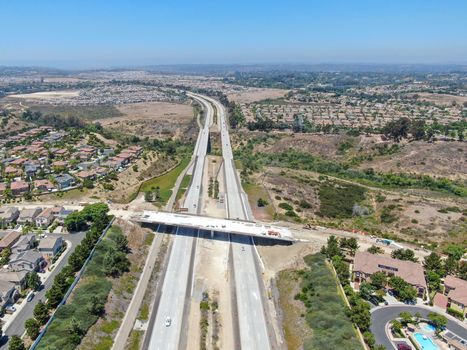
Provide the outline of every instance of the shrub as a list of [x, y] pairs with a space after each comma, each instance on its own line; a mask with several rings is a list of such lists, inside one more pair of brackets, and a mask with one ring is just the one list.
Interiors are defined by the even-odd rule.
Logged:
[[457, 310], [450, 307], [447, 308], [447, 313], [459, 319], [460, 320], [464, 320], [464, 316], [463, 312]]
[[278, 206], [280, 206], [278, 207], [287, 211], [292, 211], [293, 209], [293, 207], [289, 204], [285, 202], [281, 202]]

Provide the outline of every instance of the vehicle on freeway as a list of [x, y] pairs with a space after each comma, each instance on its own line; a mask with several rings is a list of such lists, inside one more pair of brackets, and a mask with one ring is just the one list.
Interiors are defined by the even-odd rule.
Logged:
[[165, 326], [168, 327], [171, 325], [171, 318], [168, 316], [167, 315], [165, 322]]
[[35, 294], [32, 290], [27, 296], [27, 302], [29, 302], [34, 298]]

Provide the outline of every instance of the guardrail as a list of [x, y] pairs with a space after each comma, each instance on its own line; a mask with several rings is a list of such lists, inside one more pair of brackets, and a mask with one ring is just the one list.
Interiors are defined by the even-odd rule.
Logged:
[[48, 328], [54, 319], [56, 313], [61, 306], [64, 305], [75, 287], [81, 278], [89, 262], [92, 258], [95, 252], [97, 246], [102, 240], [109, 229], [112, 225], [116, 217], [113, 217], [109, 223], [103, 231], [90, 253], [88, 257], [85, 261], [81, 269], [80, 269], [73, 282], [65, 294], [61, 302], [56, 308], [42, 330], [39, 335], [33, 343], [29, 349], [34, 350], [38, 345], [40, 341], [46, 332]]

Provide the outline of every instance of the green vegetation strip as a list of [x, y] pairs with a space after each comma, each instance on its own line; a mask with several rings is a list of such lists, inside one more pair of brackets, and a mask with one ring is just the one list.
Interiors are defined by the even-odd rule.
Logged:
[[362, 349], [361, 344], [357, 338], [352, 322], [347, 315], [348, 309], [345, 304], [343, 299], [339, 293], [337, 282], [330, 267], [326, 263], [325, 256], [321, 254], [307, 255], [304, 260], [310, 268], [300, 271], [302, 279], [302, 290], [295, 297], [303, 302], [307, 310], [305, 317], [307, 323], [313, 331], [313, 336], [305, 340], [304, 349], [308, 350], [321, 349]]
[[162, 204], [166, 204], [172, 194], [172, 190], [178, 177], [181, 173], [187, 166], [191, 160], [188, 158], [183, 158], [177, 166], [165, 174], [146, 181], [141, 185], [140, 191], [148, 193], [158, 190], [157, 202]]
[[[103, 313], [105, 304], [112, 286], [109, 276], [117, 276], [127, 268], [128, 262], [125, 257], [120, 256], [116, 253], [121, 251], [120, 242], [124, 241], [122, 231], [117, 227], [113, 226], [102, 241], [97, 244], [95, 252], [69, 302], [58, 309], [52, 322], [38, 345], [37, 349], [57, 349], [70, 350], [75, 349], [88, 330], [99, 318]], [[103, 328], [103, 332], [110, 333], [114, 331], [118, 325], [118, 321], [111, 321]]]
[[467, 188], [464, 184], [455, 182], [445, 178], [436, 178], [426, 175], [419, 175], [403, 173], [382, 173], [376, 172], [371, 169], [362, 170], [354, 169], [334, 161], [329, 161], [308, 153], [290, 150], [280, 153], [253, 153], [252, 148], [252, 143], [236, 151], [236, 157], [242, 160], [243, 165], [253, 171], [262, 165], [284, 167], [294, 169], [299, 169], [317, 172], [359, 182], [366, 185], [387, 188], [419, 188], [447, 192], [462, 197], [467, 197]]
[[190, 175], [185, 175], [182, 180], [178, 191], [177, 193], [176, 200], [177, 201], [183, 196], [187, 189], [191, 181], [192, 176]]

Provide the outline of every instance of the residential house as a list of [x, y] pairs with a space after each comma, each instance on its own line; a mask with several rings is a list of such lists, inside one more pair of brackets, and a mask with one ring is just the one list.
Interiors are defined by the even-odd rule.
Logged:
[[55, 180], [59, 189], [65, 189], [74, 185], [75, 184], [75, 180], [71, 175], [67, 174], [63, 174], [55, 177]]
[[29, 185], [27, 182], [23, 181], [15, 181], [10, 184], [11, 191], [13, 195], [20, 195], [28, 192], [29, 190]]
[[10, 166], [6, 166], [8, 167], [5, 167], [4, 172], [5, 176], [10, 177], [16, 177], [21, 175], [22, 173], [21, 169]]
[[53, 212], [53, 208], [45, 208], [36, 218], [36, 226], [43, 228], [47, 228], [53, 221], [55, 217]]
[[63, 224], [67, 216], [71, 214], [75, 210], [66, 209], [62, 207], [61, 207], [59, 212], [55, 214], [56, 219], [59, 223]]
[[0, 183], [0, 196], [4, 194], [2, 193], [7, 189], [7, 185], [4, 183]]
[[28, 271], [26, 272], [36, 271], [40, 270], [44, 265], [44, 259], [42, 255], [39, 251], [35, 250], [28, 250], [16, 254], [12, 254], [10, 257], [9, 266], [10, 270], [15, 271]]
[[97, 177], [96, 176], [95, 172], [91, 171], [88, 171], [84, 170], [75, 174], [78, 178], [84, 181], [85, 180], [93, 180]]
[[12, 304], [16, 301], [18, 293], [18, 290], [16, 289], [14, 284], [10, 282], [2, 280], [0, 280], [0, 309], [3, 310], [7, 305]]
[[36, 242], [35, 234], [25, 234], [27, 235], [22, 235], [16, 243], [12, 246], [11, 251], [16, 254], [19, 253], [32, 249], [35, 246]]
[[16, 207], [8, 207], [4, 208], [0, 208], [0, 225], [4, 227], [4, 226], [9, 225], [12, 223], [16, 221], [19, 216], [20, 212], [19, 211]]
[[49, 180], [45, 179], [34, 180], [34, 187], [37, 191], [44, 192], [49, 192], [56, 188], [55, 187]]
[[52, 167], [55, 169], [59, 170], [63, 170], [67, 168], [68, 164], [68, 162], [64, 161], [55, 161], [52, 163]]
[[448, 274], [444, 280], [444, 294], [448, 297], [449, 305], [452, 308], [464, 314], [464, 317], [467, 313], [467, 281], [461, 279]]
[[21, 233], [16, 231], [9, 231], [0, 241], [0, 251], [4, 250], [2, 249], [10, 248], [18, 241], [21, 236]]
[[40, 240], [38, 247], [39, 252], [41, 252], [45, 258], [50, 258], [54, 256], [62, 249], [63, 245], [63, 241], [61, 237], [50, 237], [50, 236]]
[[24, 170], [27, 177], [34, 177], [37, 173], [39, 169], [39, 166], [36, 164], [27, 164], [26, 166], [25, 164]]
[[414, 287], [415, 287], [420, 297], [424, 297], [427, 289], [423, 268], [421, 264], [392, 258], [387, 256], [368, 253], [369, 252], [357, 252], [355, 255], [353, 269], [355, 280], [358, 282], [367, 281], [376, 272], [382, 272], [389, 276], [398, 276]]
[[143, 148], [139, 146], [135, 145], [131, 146], [126, 150], [134, 153], [136, 157], [139, 157], [141, 154], [143, 150]]
[[21, 291], [24, 288], [26, 284], [26, 277], [28, 273], [27, 271], [11, 271], [2, 269], [1, 271], [0, 269], [0, 281], [5, 281], [13, 283], [17, 289]]
[[36, 208], [28, 208], [21, 210], [20, 214], [17, 220], [17, 223], [22, 225], [27, 224], [35, 223], [35, 220], [37, 216], [41, 213], [42, 209], [38, 207]]

